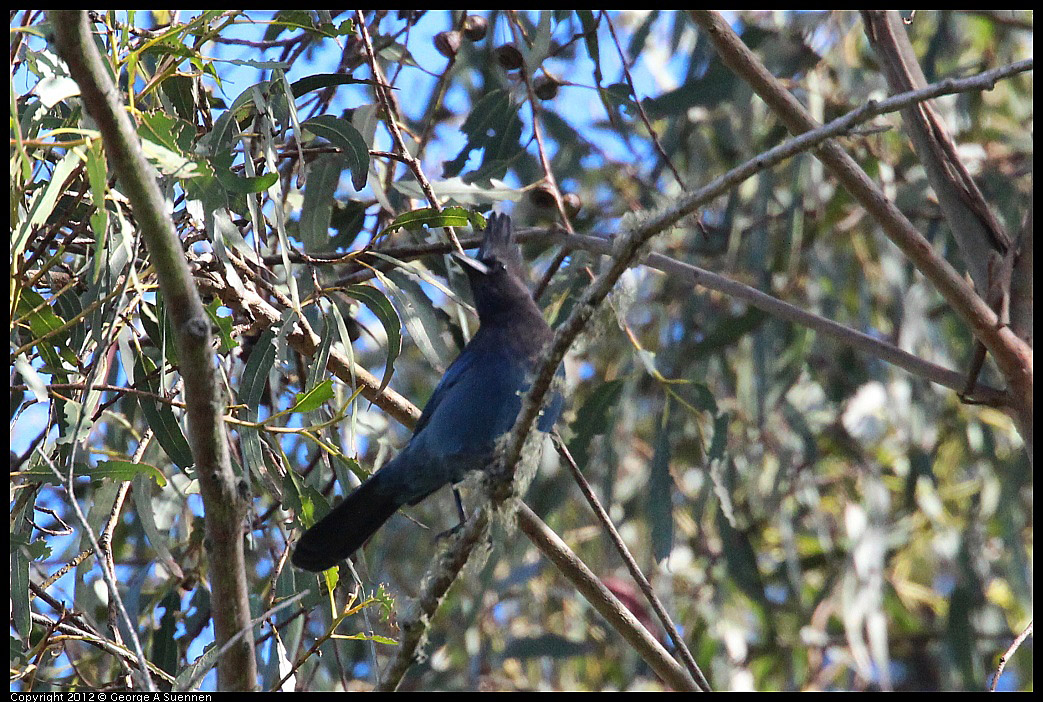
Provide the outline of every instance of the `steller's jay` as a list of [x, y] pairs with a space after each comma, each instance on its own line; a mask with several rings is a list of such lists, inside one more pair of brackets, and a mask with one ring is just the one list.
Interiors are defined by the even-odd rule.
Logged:
[[[311, 571], [323, 571], [355, 552], [403, 505], [415, 505], [446, 484], [461, 482], [467, 472], [487, 467], [494, 456], [496, 441], [511, 429], [520, 411], [522, 394], [529, 388], [535, 365], [552, 334], [528, 288], [520, 250], [514, 242], [509, 216], [491, 214], [476, 260], [457, 255], [469, 279], [480, 324], [478, 331], [443, 375], [421, 415], [407, 446], [301, 537], [292, 556], [293, 565]], [[557, 393], [538, 421], [539, 431], [549, 432], [561, 411], [562, 397]]]

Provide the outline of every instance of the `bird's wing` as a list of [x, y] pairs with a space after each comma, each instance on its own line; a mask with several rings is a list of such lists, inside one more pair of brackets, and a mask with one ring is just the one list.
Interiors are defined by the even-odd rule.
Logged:
[[[448, 368], [434, 390], [414, 428], [413, 435], [418, 435], [427, 425], [441, 404], [453, 394], [454, 387], [462, 385], [467, 396], [475, 395], [469, 402], [480, 402], [485, 390], [491, 390], [493, 385], [516, 384], [510, 392], [523, 393], [529, 388], [523, 381], [524, 371], [509, 362], [503, 354], [477, 348], [473, 344], [466, 347]], [[559, 390], [555, 389], [538, 422], [539, 431], [548, 432], [560, 416], [565, 401]], [[480, 371], [493, 374], [490, 378], [481, 381], [480, 376], [468, 380], [469, 374]], [[560, 367], [557, 374], [564, 381], [564, 368]], [[513, 415], [508, 421], [513, 423]]]
[[478, 354], [470, 353], [465, 349], [453, 362], [445, 372], [424, 408], [420, 417], [415, 425], [413, 435], [419, 434], [427, 424], [437, 408], [448, 394], [451, 388], [455, 385], [474, 367]]

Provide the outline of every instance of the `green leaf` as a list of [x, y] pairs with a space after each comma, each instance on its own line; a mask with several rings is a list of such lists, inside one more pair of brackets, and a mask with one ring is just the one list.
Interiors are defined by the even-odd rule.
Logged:
[[299, 227], [301, 240], [307, 252], [323, 252], [331, 250], [332, 242], [329, 231], [337, 187], [346, 162], [345, 156], [338, 154], [325, 154], [309, 164]]
[[715, 397], [709, 388], [704, 383], [692, 382], [679, 389], [680, 394], [691, 404], [698, 409], [703, 410], [712, 414], [716, 414], [718, 409]]
[[760, 327], [768, 317], [767, 313], [755, 308], [750, 308], [747, 312], [736, 316], [725, 316], [720, 319], [713, 329], [709, 330], [694, 349], [694, 358], [702, 358], [708, 355], [728, 348], [754, 330]]
[[[152, 165], [161, 175], [170, 176], [181, 179], [190, 179], [206, 175], [205, 169], [201, 169], [199, 162], [193, 159], [189, 158], [174, 150], [169, 149], [144, 137], [141, 141], [142, 152]], [[231, 178], [236, 176], [226, 171]]]
[[583, 35], [587, 48], [589, 57], [593, 61], [596, 80], [599, 85], [601, 80], [600, 55], [597, 28], [597, 23], [592, 10], [576, 10], [577, 15], [583, 28]]
[[417, 280], [412, 277], [416, 273], [408, 269], [397, 269], [386, 272], [385, 280], [390, 294], [395, 300], [399, 309], [403, 309], [402, 322], [408, 330], [411, 338], [432, 367], [443, 371], [448, 360], [457, 355], [449, 350], [442, 335], [443, 327], [441, 310], [436, 308]]
[[154, 307], [146, 302], [142, 306], [141, 323], [146, 333], [163, 355], [171, 366], [176, 366], [178, 361], [176, 345], [174, 341], [174, 334], [169, 320], [165, 314], [164, 304], [161, 292], [156, 297]]
[[269, 23], [264, 35], [264, 41], [276, 40], [286, 30], [313, 29], [315, 21], [310, 11], [306, 10], [278, 10]]
[[42, 78], [35, 86], [33, 91], [48, 110], [66, 99], [80, 94], [79, 85], [71, 78], [67, 76], [50, 75]]
[[341, 85], [366, 84], [375, 86], [379, 83], [371, 79], [360, 79], [344, 74], [336, 74], [324, 73], [307, 76], [296, 81], [291, 84], [291, 91], [294, 98], [298, 98], [307, 93], [313, 91]]
[[195, 99], [194, 92], [196, 88], [195, 78], [185, 75], [174, 75], [164, 79], [160, 87], [163, 92], [174, 108], [178, 116], [183, 120], [191, 120], [195, 113]]
[[546, 633], [535, 636], [514, 638], [508, 640], [501, 655], [505, 658], [513, 658], [521, 660], [549, 658], [560, 659], [585, 655], [596, 650], [597, 646], [593, 640], [574, 641], [557, 634]]
[[429, 207], [410, 211], [398, 216], [377, 235], [378, 239], [394, 231], [404, 228], [414, 230], [424, 227], [434, 228], [447, 227], [464, 227], [470, 225], [477, 230], [486, 228], [486, 219], [478, 213], [459, 206], [444, 207], [441, 211]]
[[278, 181], [278, 173], [273, 172], [257, 176], [247, 177], [238, 175], [230, 171], [231, 159], [230, 154], [227, 163], [221, 164], [225, 167], [218, 167], [215, 159], [215, 175], [220, 184], [230, 192], [240, 194], [252, 194], [265, 191]]
[[233, 327], [232, 318], [229, 316], [220, 316], [216, 313], [222, 305], [220, 298], [215, 298], [205, 309], [215, 326], [219, 337], [221, 341], [218, 351], [221, 353], [225, 353], [239, 346], [239, 342], [232, 336]]
[[139, 397], [138, 401], [147, 423], [154, 433], [158, 442], [173, 463], [183, 469], [193, 465], [194, 461], [189, 443], [184, 435], [178, 422], [169, 406], [161, 404], [147, 398]]
[[712, 59], [708, 67], [701, 77], [689, 81], [674, 89], [655, 97], [644, 99], [642, 103], [649, 117], [653, 119], [676, 115], [682, 115], [692, 107], [712, 107], [722, 104], [727, 104], [737, 86], [737, 82], [733, 73], [718, 60]]
[[[321, 382], [327, 371], [327, 366], [333, 339], [333, 329], [334, 325], [330, 323], [329, 317], [324, 314], [322, 318], [323, 326], [320, 341], [312, 358], [312, 364], [308, 374], [306, 388], [313, 388]], [[344, 343], [350, 343], [349, 339]]]
[[728, 429], [730, 421], [730, 414], [726, 412], [719, 415], [714, 418], [714, 433], [711, 442], [711, 446], [707, 453], [707, 460], [721, 459], [725, 455], [725, 451], [727, 447]]
[[151, 547], [155, 552], [156, 557], [171, 574], [178, 578], [184, 577], [184, 573], [180, 565], [169, 550], [170, 543], [169, 534], [165, 528], [162, 533], [156, 521], [156, 513], [157, 509], [164, 512], [162, 500], [154, 501], [152, 494], [152, 487], [149, 483], [149, 476], [145, 473], [140, 473], [132, 480], [132, 498], [139, 523]]
[[325, 402], [333, 397], [332, 383], [332, 379], [327, 379], [316, 386], [309, 391], [295, 394], [295, 403], [290, 409], [291, 412], [299, 412], [303, 413], [313, 411], [319, 408]]
[[35, 344], [51, 372], [63, 375], [66, 367], [62, 362], [73, 368], [78, 366], [76, 355], [69, 346], [69, 330], [54, 332], [65, 324], [66, 320], [60, 318], [36, 291], [26, 289], [21, 291], [18, 304], [19, 323], [27, 324], [34, 339], [41, 339], [48, 334], [52, 335]]
[[11, 238], [11, 260], [19, 259], [31, 235], [40, 230], [53, 213], [56, 202], [64, 193], [65, 182], [75, 169], [81, 166], [80, 150], [70, 149], [66, 155], [53, 167], [45, 186], [36, 190], [30, 203], [28, 215]]
[[269, 372], [274, 364], [276, 356], [276, 349], [273, 342], [275, 335], [271, 329], [263, 331], [251, 351], [250, 356], [242, 373], [241, 381], [239, 386], [238, 401], [249, 409], [252, 417], [256, 418], [256, 412], [261, 400]]
[[[189, 444], [182, 431], [180, 426], [169, 405], [158, 402], [146, 396], [138, 396], [138, 402], [148, 425], [153, 431], [157, 441], [174, 464], [183, 469], [193, 465], [194, 461]], [[158, 394], [158, 383], [155, 378], [149, 378], [149, 373], [155, 369], [155, 364], [145, 356], [138, 356], [134, 377], [148, 390]]]
[[95, 240], [94, 264], [92, 274], [92, 281], [97, 282], [105, 259], [104, 254], [108, 229], [108, 211], [106, 201], [108, 190], [108, 182], [107, 165], [103, 149], [103, 140], [96, 140], [92, 142], [85, 161], [94, 209], [90, 216], [91, 226], [96, 235]]
[[283, 483], [283, 497], [282, 504], [284, 508], [291, 510], [296, 514], [299, 522], [305, 528], [309, 528], [329, 512], [329, 503], [321, 493], [310, 486], [303, 484], [299, 475], [294, 470], [288, 470], [285, 475]]
[[[33, 513], [36, 499], [32, 498], [25, 500], [15, 500], [11, 515], [10, 577], [10, 619], [12, 627], [27, 643], [32, 632], [31, 606], [29, 597], [30, 587], [30, 562], [23, 549], [17, 543], [27, 543], [34, 529]], [[11, 651], [17, 650], [18, 646], [12, 646]]]
[[95, 467], [89, 469], [87, 473], [91, 479], [106, 477], [112, 478], [118, 481], [130, 481], [140, 474], [152, 479], [160, 487], [166, 486], [167, 481], [163, 474], [157, 467], [144, 463], [119, 460], [98, 461]]
[[394, 369], [394, 363], [400, 353], [402, 344], [401, 321], [394, 307], [386, 295], [376, 288], [365, 285], [351, 285], [334, 289], [345, 295], [366, 304], [369, 308], [380, 321], [386, 332], [388, 341], [387, 357], [385, 371], [378, 392], [382, 392], [389, 382]]
[[[502, 90], [493, 90], [481, 98], [474, 106], [461, 128], [468, 138], [467, 142], [456, 158], [443, 164], [444, 171], [443, 176], [449, 178], [459, 175], [474, 149], [483, 149], [483, 161], [480, 170], [488, 177], [502, 178], [506, 172], [507, 161], [521, 149], [520, 138], [522, 131], [522, 123], [508, 93]], [[503, 166], [498, 171], [485, 168], [500, 162]]]
[[[489, 186], [468, 183], [458, 176], [446, 180], [430, 182], [432, 190], [437, 196], [452, 200], [462, 205], [479, 206], [499, 203], [504, 200], [519, 201], [524, 194], [521, 190], [513, 188], [498, 180], [491, 178]], [[413, 180], [394, 182], [394, 188], [408, 197], [421, 200], [425, 196], [419, 185]]]
[[625, 83], [617, 83], [605, 87], [601, 92], [602, 98], [612, 104], [622, 107], [628, 116], [634, 116], [637, 112], [637, 106], [633, 98], [633, 94], [629, 85]]
[[670, 463], [672, 451], [668, 428], [669, 403], [658, 426], [654, 444], [654, 453], [650, 468], [647, 498], [647, 504], [653, 553], [656, 560], [661, 561], [668, 557], [672, 549], [674, 532], [672, 513], [672, 492], [673, 480], [670, 473]]
[[273, 70], [275, 69], [286, 70], [290, 68], [291, 64], [282, 61], [272, 60], [266, 61], [246, 59], [218, 59], [221, 61], [232, 65], [245, 66], [262, 70]]
[[745, 530], [736, 529], [722, 514], [717, 521], [723, 544], [723, 550], [727, 571], [732, 580], [747, 597], [760, 606], [762, 616], [767, 614], [767, 601], [764, 591], [764, 582], [757, 566], [758, 556]]
[[148, 112], [141, 115], [141, 122], [138, 128], [139, 136], [180, 154], [185, 155], [190, 153], [195, 135], [195, 130], [191, 123], [163, 112]]
[[571, 428], [575, 435], [569, 445], [569, 449], [579, 466], [588, 464], [588, 448], [593, 437], [608, 432], [611, 414], [618, 402], [624, 387], [625, 379], [616, 379], [602, 384], [592, 391], [583, 405], [577, 410], [576, 419]]
[[159, 627], [153, 634], [151, 642], [150, 660], [170, 675], [176, 674], [179, 660], [178, 645], [175, 636], [180, 618], [181, 606], [180, 595], [176, 588], [172, 588], [159, 604], [159, 608], [163, 609], [164, 613], [160, 619]]
[[369, 160], [369, 147], [360, 133], [349, 121], [332, 115], [321, 115], [314, 118], [307, 120], [301, 124], [302, 128], [318, 136], [326, 139], [343, 150], [343, 154], [346, 158], [348, 167], [352, 174], [352, 184], [356, 191], [360, 190], [365, 187], [368, 178]]

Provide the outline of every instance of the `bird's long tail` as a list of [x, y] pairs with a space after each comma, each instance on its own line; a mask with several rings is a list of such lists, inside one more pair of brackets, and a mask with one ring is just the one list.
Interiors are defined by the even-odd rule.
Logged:
[[358, 550], [404, 503], [400, 498], [400, 491], [390, 490], [381, 477], [382, 470], [375, 474], [349, 495], [327, 515], [303, 534], [296, 547], [292, 557], [292, 565], [309, 571], [318, 572], [329, 568]]

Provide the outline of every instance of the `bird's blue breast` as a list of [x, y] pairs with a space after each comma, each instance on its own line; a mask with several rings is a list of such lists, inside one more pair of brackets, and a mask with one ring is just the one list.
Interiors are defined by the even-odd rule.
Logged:
[[[492, 457], [498, 440], [512, 428], [520, 411], [522, 398], [531, 382], [529, 364], [505, 348], [475, 348], [471, 346], [464, 351], [448, 369], [433, 393], [418, 422], [412, 439], [394, 463], [384, 468], [403, 474], [399, 487], [411, 493], [410, 501], [419, 500], [449, 482], [460, 482], [469, 471], [484, 468]], [[556, 394], [538, 422], [539, 431], [549, 431], [561, 410], [562, 400], [560, 394]]]
[[468, 368], [451, 368], [432, 396], [433, 407], [428, 420], [419, 430], [411, 443], [419, 443], [429, 454], [452, 456], [467, 454], [478, 455], [488, 453], [497, 439], [511, 428], [521, 406], [521, 394], [527, 386], [526, 367], [501, 352], [465, 352], [468, 362]]

